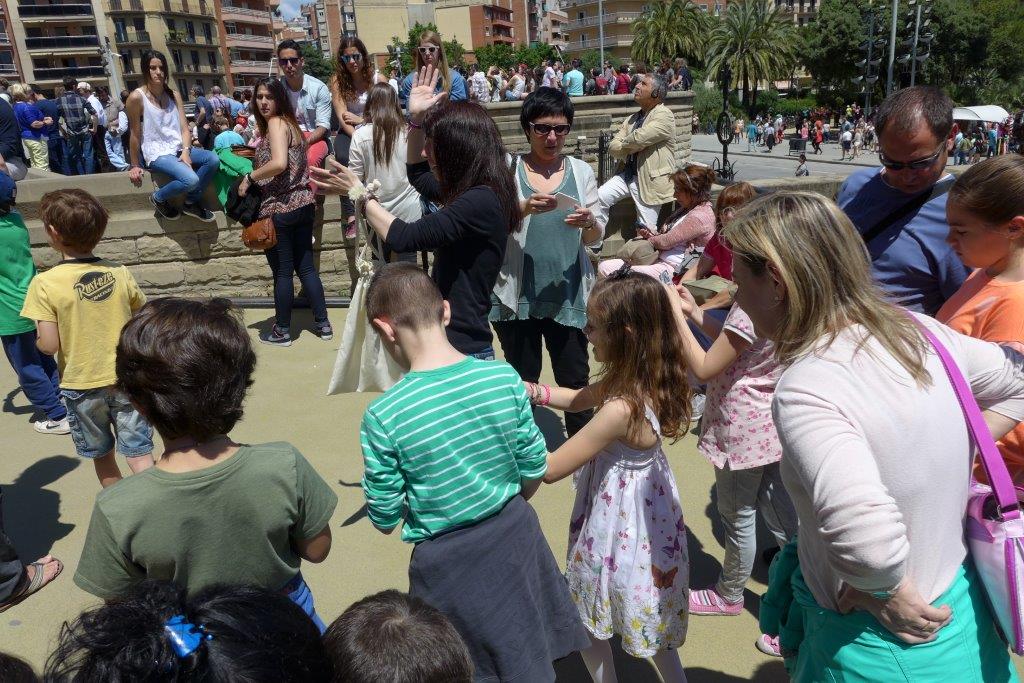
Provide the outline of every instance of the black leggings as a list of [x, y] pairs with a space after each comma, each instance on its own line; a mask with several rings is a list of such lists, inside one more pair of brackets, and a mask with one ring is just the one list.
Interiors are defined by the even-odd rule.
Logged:
[[[577, 389], [587, 386], [589, 382], [589, 360], [587, 339], [582, 330], [561, 324], [549, 318], [531, 318], [527, 320], [517, 320], [492, 323], [502, 347], [505, 359], [519, 374], [523, 381], [537, 383], [542, 367], [542, 340], [547, 348], [555, 380], [558, 386]], [[570, 438], [592, 418], [593, 410], [565, 414], [566, 431]]]
[[[342, 130], [339, 130], [334, 142], [334, 147], [335, 157], [338, 162], [347, 167], [350, 162], [350, 149], [352, 138]], [[341, 195], [341, 202], [342, 210], [346, 217], [353, 217], [355, 211], [353, 203], [346, 195]]]
[[275, 320], [278, 328], [289, 329], [294, 298], [293, 272], [298, 275], [317, 322], [322, 323], [328, 321], [324, 289], [319, 275], [314, 265], [312, 244], [315, 210], [315, 204], [310, 204], [289, 212], [274, 214], [273, 221], [278, 240], [276, 245], [265, 252], [274, 277]]

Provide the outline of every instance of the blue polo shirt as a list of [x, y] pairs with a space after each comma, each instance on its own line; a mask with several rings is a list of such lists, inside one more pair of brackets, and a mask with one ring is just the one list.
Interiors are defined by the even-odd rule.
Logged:
[[[945, 212], [948, 193], [944, 193], [928, 201], [917, 212], [902, 218], [872, 240], [868, 246], [874, 279], [897, 303], [913, 311], [934, 315], [950, 296], [958, 290], [970, 272], [945, 240], [948, 233], [948, 225]], [[882, 180], [881, 169], [862, 169], [850, 175], [839, 190], [837, 202], [861, 233], [867, 232], [886, 216], [915, 197], [891, 187]]]

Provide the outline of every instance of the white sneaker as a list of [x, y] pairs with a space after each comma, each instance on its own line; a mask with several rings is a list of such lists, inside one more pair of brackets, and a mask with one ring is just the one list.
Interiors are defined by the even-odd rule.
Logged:
[[60, 421], [44, 420], [37, 421], [33, 424], [35, 431], [44, 434], [49, 434], [66, 435], [70, 433], [70, 428], [67, 416]]
[[690, 417], [691, 423], [696, 423], [703, 417], [706, 399], [706, 395], [703, 393], [695, 391], [692, 395], [691, 402], [691, 415]]

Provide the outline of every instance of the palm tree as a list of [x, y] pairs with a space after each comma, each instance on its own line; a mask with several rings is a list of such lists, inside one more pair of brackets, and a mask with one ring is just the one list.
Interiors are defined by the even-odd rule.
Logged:
[[770, 81], [787, 76], [796, 62], [800, 38], [796, 27], [771, 0], [739, 0], [728, 4], [725, 14], [711, 32], [708, 42], [708, 74], [717, 74], [724, 64], [728, 63], [737, 82], [742, 84], [743, 102], [752, 115], [756, 104], [759, 81]]
[[662, 60], [683, 56], [693, 58], [701, 55], [707, 33], [708, 18], [706, 13], [691, 0], [662, 0], [655, 4], [649, 13], [633, 22], [632, 26], [634, 37], [631, 53], [634, 60], [652, 66], [658, 66]]

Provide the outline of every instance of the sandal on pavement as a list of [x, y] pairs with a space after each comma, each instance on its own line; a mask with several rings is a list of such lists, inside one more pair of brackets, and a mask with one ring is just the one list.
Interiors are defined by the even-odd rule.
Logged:
[[[51, 556], [47, 556], [27, 565], [35, 568], [31, 580], [26, 581], [23, 588], [17, 592], [6, 602], [0, 604], [0, 614], [23, 601], [57, 578], [63, 570], [63, 563]], [[58, 568], [55, 574], [47, 580], [45, 573], [45, 566], [52, 562], [57, 563]], [[27, 577], [27, 566], [26, 568], [26, 579]]]

